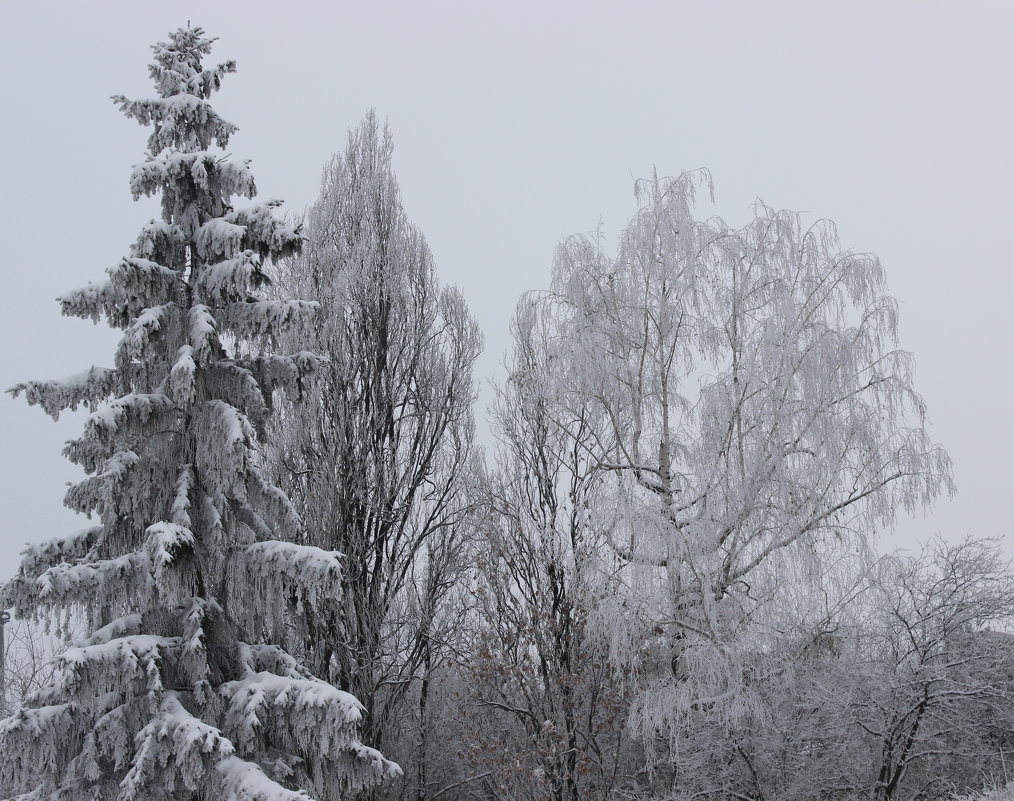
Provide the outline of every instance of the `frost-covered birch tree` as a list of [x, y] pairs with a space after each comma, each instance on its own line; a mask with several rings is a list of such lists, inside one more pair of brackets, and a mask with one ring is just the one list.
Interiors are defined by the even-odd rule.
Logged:
[[[622, 233], [616, 256], [606, 254], [599, 239], [574, 236], [558, 248], [551, 292], [543, 300], [557, 315], [556, 363], [563, 392], [555, 420], [562, 429], [583, 415], [593, 426], [586, 448], [598, 471], [613, 478], [592, 502], [593, 516], [609, 545], [627, 564], [643, 566], [640, 585], [653, 585], [661, 602], [655, 615], [671, 641], [673, 666], [695, 643], [728, 644], [744, 630], [772, 587], [762, 580], [764, 566], [805, 554], [818, 559], [824, 543], [846, 543], [861, 550], [875, 531], [891, 525], [900, 512], [921, 510], [952, 487], [948, 455], [931, 441], [924, 422], [925, 406], [915, 389], [913, 358], [898, 346], [896, 301], [887, 294], [884, 271], [876, 256], [841, 249], [833, 226], [824, 220], [807, 227], [798, 214], [756, 204], [753, 219], [741, 228], [695, 217], [695, 193], [711, 184], [706, 172], [638, 182], [639, 210]], [[676, 668], [660, 680], [672, 693], [653, 696], [650, 729], [669, 701], [678, 706], [680, 679]]]
[[134, 167], [129, 184], [134, 197], [161, 194], [161, 218], [144, 225], [128, 255], [107, 271], [108, 278], [60, 297], [62, 312], [123, 329], [112, 367], [92, 367], [64, 381], [30, 381], [11, 389], [53, 416], [82, 405], [91, 410], [80, 437], [67, 443], [64, 454], [88, 474], [66, 493], [68, 507], [97, 517], [94, 526], [29, 548], [2, 597], [19, 615], [82, 629], [87, 633], [57, 659], [53, 682], [31, 695], [14, 715], [0, 723], [2, 793], [24, 799], [171, 799], [216, 797], [236, 801], [289, 801], [339, 798], [345, 790], [395, 775], [399, 768], [356, 738], [365, 710], [355, 697], [312, 675], [284, 646], [341, 587], [340, 554], [312, 547], [291, 503], [268, 479], [254, 447], [276, 392], [296, 395], [320, 361], [310, 352], [272, 353], [277, 337], [315, 311], [316, 303], [265, 298], [261, 290], [269, 261], [300, 250], [301, 233], [277, 215], [277, 201], [234, 208], [233, 198], [254, 198], [255, 186], [248, 162], [234, 160], [223, 152], [237, 128], [216, 114], [208, 99], [236, 63], [204, 64], [214, 40], [188, 26], [154, 47], [153, 98], [113, 98], [125, 116], [152, 127], [145, 161]]
[[406, 767], [406, 791], [420, 799], [440, 789], [439, 779], [427, 772], [434, 746], [433, 702], [436, 683], [463, 634], [454, 600], [464, 568], [462, 548], [471, 504], [467, 489], [475, 458], [472, 367], [481, 348], [481, 334], [459, 291], [440, 285], [426, 237], [407, 219], [392, 166], [393, 143], [390, 132], [371, 111], [349, 134], [346, 147], [324, 167], [320, 197], [307, 215], [307, 244], [300, 256], [280, 264], [277, 289], [319, 302], [322, 308], [308, 344], [327, 358], [316, 379], [314, 395], [295, 414], [281, 416], [271, 452], [272, 467], [300, 510], [314, 545], [343, 552], [349, 558], [341, 593], [323, 601], [308, 631], [307, 645], [315, 670], [360, 697], [370, 712], [363, 739], [388, 751]]

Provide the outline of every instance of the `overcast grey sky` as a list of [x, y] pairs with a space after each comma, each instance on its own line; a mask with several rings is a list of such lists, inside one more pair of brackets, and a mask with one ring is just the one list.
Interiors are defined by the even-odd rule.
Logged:
[[[508, 343], [507, 322], [519, 293], [547, 285], [553, 248], [563, 235], [593, 230], [600, 219], [613, 235], [634, 211], [633, 180], [656, 167], [661, 175], [706, 165], [716, 178], [716, 207], [700, 209], [742, 223], [754, 198], [836, 220], [845, 246], [879, 253], [901, 308], [902, 345], [917, 355], [918, 387], [928, 401], [932, 433], [952, 454], [959, 494], [882, 541], [884, 549], [936, 534], [1003, 536], [1011, 552], [1009, 506], [1014, 430], [1011, 420], [1011, 226], [1014, 179], [1013, 2], [690, 3], [500, 2], [145, 3], [4, 2], [0, 10], [0, 69], [3, 271], [1, 388], [28, 378], [57, 378], [112, 361], [113, 335], [104, 328], [60, 317], [55, 296], [95, 279], [123, 255], [154, 207], [130, 201], [128, 168], [143, 158], [146, 132], [117, 113], [109, 94], [148, 95], [149, 45], [188, 20], [221, 38], [214, 56], [240, 63], [215, 101], [222, 115], [241, 126], [231, 152], [252, 159], [262, 197], [280, 197], [298, 212], [316, 197], [321, 164], [371, 105], [393, 125], [396, 164], [406, 209], [430, 240], [442, 279], [461, 287], [487, 338], [479, 377], [495, 378]], [[40, 410], [0, 397], [3, 526], [0, 530], [0, 581], [13, 573], [21, 546], [87, 525], [61, 506], [64, 485], [78, 474], [59, 454], [64, 440], [76, 435], [81, 417], [69, 415], [55, 425]]]

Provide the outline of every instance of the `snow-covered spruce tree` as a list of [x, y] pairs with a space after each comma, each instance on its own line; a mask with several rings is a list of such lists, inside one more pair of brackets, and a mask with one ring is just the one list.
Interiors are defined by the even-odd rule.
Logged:
[[264, 478], [254, 445], [276, 390], [296, 395], [319, 361], [312, 354], [268, 355], [277, 335], [315, 311], [312, 302], [265, 300], [258, 294], [267, 261], [299, 250], [302, 235], [275, 215], [276, 201], [236, 210], [230, 198], [255, 196], [249, 163], [231, 160], [221, 151], [237, 128], [215, 113], [207, 99], [236, 64], [202, 65], [214, 40], [188, 26], [157, 45], [150, 70], [158, 96], [144, 100], [113, 99], [127, 116], [153, 128], [146, 161], [131, 172], [133, 196], [162, 194], [162, 219], [145, 225], [129, 255], [108, 271], [109, 279], [61, 297], [63, 313], [107, 322], [124, 331], [111, 369], [95, 367], [64, 381], [29, 382], [12, 388], [56, 418], [62, 409], [86, 405], [92, 410], [80, 437], [66, 444], [65, 455], [83, 467], [88, 477], [69, 490], [65, 501], [73, 510], [98, 514], [98, 526], [29, 549], [1, 601], [23, 617], [74, 623], [90, 633], [57, 659], [55, 679], [0, 725], [0, 795], [29, 799], [217, 799], [260, 801], [330, 799], [398, 772], [398, 767], [356, 740], [364, 709], [354, 697], [315, 677], [284, 649], [286, 632], [299, 627], [323, 599], [341, 592], [339, 555], [302, 544], [300, 521], [285, 495]]

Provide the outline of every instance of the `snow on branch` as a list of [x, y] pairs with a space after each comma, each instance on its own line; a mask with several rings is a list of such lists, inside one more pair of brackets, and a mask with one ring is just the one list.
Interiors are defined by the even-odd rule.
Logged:
[[117, 364], [121, 367], [142, 359], [148, 352], [153, 339], [161, 333], [173, 320], [178, 309], [175, 303], [172, 302], [144, 309], [138, 316], [127, 328], [118, 346], [116, 358]]
[[216, 766], [220, 788], [218, 797], [224, 801], [310, 801], [310, 796], [300, 790], [289, 790], [268, 777], [258, 765], [233, 756], [220, 760]]
[[207, 649], [208, 630], [216, 617], [222, 615], [223, 611], [217, 600], [210, 598], [195, 598], [190, 599], [189, 608], [184, 617], [181, 659], [181, 666], [185, 674], [195, 689], [196, 695], [203, 701], [207, 699], [207, 681], [210, 670]]
[[14, 398], [23, 392], [29, 405], [40, 405], [47, 414], [56, 420], [63, 410], [76, 410], [81, 403], [91, 406], [100, 401], [108, 399], [113, 393], [116, 386], [118, 374], [116, 370], [94, 366], [87, 370], [60, 380], [30, 381], [18, 384], [7, 390]]
[[164, 579], [165, 569], [174, 564], [177, 560], [181, 552], [191, 550], [195, 544], [194, 533], [187, 528], [176, 523], [161, 521], [149, 526], [146, 530], [145, 548], [157, 581], [161, 583]]
[[304, 239], [297, 229], [276, 214], [276, 210], [282, 205], [281, 201], [269, 200], [264, 202], [229, 212], [219, 218], [213, 218], [199, 228], [194, 238], [199, 255], [207, 261], [232, 259], [240, 250], [251, 250], [262, 259], [275, 258], [291, 255], [300, 249]]
[[307, 377], [317, 372], [327, 359], [307, 351], [302, 351], [291, 355], [265, 355], [245, 362], [255, 374], [265, 396], [269, 396], [277, 389], [283, 389], [291, 399], [298, 400], [302, 395]]
[[248, 498], [252, 506], [265, 513], [279, 530], [285, 530], [290, 540], [301, 530], [302, 524], [298, 513], [294, 505], [285, 493], [267, 479], [259, 469], [252, 468], [248, 477], [247, 486]]
[[145, 552], [132, 552], [116, 558], [71, 564], [59, 563], [47, 569], [34, 578], [19, 574], [5, 587], [5, 596], [12, 604], [19, 615], [40, 617], [44, 614], [64, 611], [72, 606], [94, 608], [138, 598], [151, 589], [150, 560]]
[[255, 437], [255, 431], [248, 417], [232, 405], [221, 400], [212, 400], [203, 404], [195, 415], [194, 426], [202, 442], [207, 443], [196, 454], [195, 464], [199, 474], [213, 493], [245, 501], [246, 497], [246, 478]]
[[300, 249], [304, 239], [299, 230], [277, 215], [276, 211], [283, 204], [279, 200], [268, 200], [261, 203], [227, 213], [223, 219], [244, 228], [243, 246], [256, 251], [262, 258], [277, 258], [292, 255]]
[[239, 662], [243, 674], [248, 677], [264, 671], [280, 676], [299, 679], [308, 679], [313, 677], [310, 671], [291, 655], [277, 645], [262, 643], [251, 644], [243, 642], [238, 642]]
[[34, 577], [53, 565], [63, 562], [74, 562], [87, 556], [93, 549], [104, 531], [102, 525], [85, 528], [66, 536], [51, 539], [42, 543], [31, 545], [23, 551], [19, 574]]
[[221, 359], [206, 366], [205, 377], [205, 384], [213, 394], [220, 397], [229, 397], [236, 406], [253, 419], [260, 420], [269, 410], [268, 402], [270, 399], [262, 385], [248, 367], [242, 362], [229, 359]]
[[150, 153], [158, 153], [168, 148], [206, 150], [214, 142], [218, 147], [227, 148], [230, 136], [238, 130], [236, 126], [220, 117], [208, 101], [201, 97], [185, 93], [162, 98], [131, 100], [119, 95], [112, 98], [126, 116], [137, 121], [141, 125], [155, 125], [155, 130], [149, 138], [148, 147]]
[[361, 786], [369, 786], [387, 779], [392, 779], [401, 776], [403, 772], [401, 767], [396, 763], [385, 758], [381, 752], [376, 749], [366, 746], [358, 741], [353, 741], [350, 745], [350, 751], [356, 762], [350, 766], [350, 772]]
[[179, 273], [145, 257], [122, 258], [117, 265], [107, 270], [108, 280], [101, 283], [92, 283], [83, 288], [68, 292], [58, 298], [63, 315], [89, 319], [97, 323], [104, 315], [113, 327], [126, 328], [145, 308], [174, 300], [181, 277]]
[[219, 691], [228, 703], [222, 728], [242, 749], [257, 749], [262, 731], [271, 730], [274, 741], [284, 748], [299, 753], [334, 759], [352, 743], [358, 726], [362, 721], [364, 708], [354, 696], [316, 678], [296, 678], [261, 672], [222, 685]]
[[142, 227], [137, 239], [131, 250], [133, 257], [153, 260], [159, 264], [179, 264], [184, 260], [187, 244], [187, 238], [177, 225], [159, 220], [152, 219]]
[[177, 182], [189, 182], [193, 188], [208, 191], [213, 187], [222, 192], [223, 200], [235, 195], [253, 197], [256, 193], [253, 177], [248, 163], [222, 159], [216, 154], [206, 151], [172, 153], [160, 158], [152, 158], [133, 168], [130, 183], [132, 193], [136, 199], [144, 195], [150, 196], [164, 191], [168, 185]]
[[225, 758], [231, 757], [235, 750], [233, 744], [216, 728], [196, 718], [187, 711], [176, 692], [167, 690], [163, 695], [158, 713], [140, 730], [135, 739], [137, 749], [130, 768], [120, 785], [123, 791], [122, 798], [128, 801], [137, 798], [148, 798], [151, 788], [157, 787], [171, 796], [174, 790], [205, 791], [210, 783], [210, 772]]
[[189, 309], [190, 344], [192, 348], [191, 355], [200, 364], [206, 364], [224, 355], [224, 350], [218, 336], [218, 324], [208, 305], [196, 304]]
[[71, 486], [65, 495], [64, 502], [65, 506], [80, 513], [88, 514], [95, 510], [101, 515], [108, 511], [118, 511], [123, 499], [120, 495], [132, 469], [140, 462], [140, 458], [134, 451], [127, 449], [113, 454], [103, 465], [101, 471]]
[[194, 241], [198, 255], [203, 259], [210, 261], [217, 259], [231, 259], [240, 249], [246, 229], [242, 225], [232, 222], [226, 217], [211, 218], [199, 228], [195, 234]]
[[181, 466], [176, 485], [176, 493], [172, 505], [171, 512], [172, 522], [187, 528], [191, 527], [191, 505], [190, 494], [195, 484], [195, 477], [192, 465], [186, 464]]
[[99, 283], [91, 282], [85, 286], [65, 293], [57, 298], [62, 315], [90, 319], [97, 324], [105, 312], [110, 321], [116, 313], [112, 299], [114, 294], [108, 281]]
[[[22, 707], [12, 716], [0, 722], [0, 753], [4, 754], [0, 762], [0, 786], [7, 791], [15, 787], [27, 790], [32, 784], [43, 785], [45, 771], [65, 762], [64, 753], [67, 734], [75, 730], [75, 717], [78, 711], [76, 704], [61, 703], [34, 708]], [[35, 794], [29, 791], [25, 797], [30, 798]]]
[[184, 344], [178, 349], [175, 360], [170, 371], [168, 385], [169, 393], [177, 404], [182, 408], [187, 408], [194, 402], [197, 392], [197, 366], [194, 356], [194, 349], [192, 345]]
[[297, 603], [297, 611], [313, 611], [325, 600], [336, 601], [342, 596], [340, 554], [312, 546], [274, 540], [255, 543], [244, 548], [238, 555], [235, 581], [240, 591], [256, 596], [255, 608], [268, 608], [268, 599], [295, 596]]
[[113, 640], [140, 633], [142, 624], [142, 616], [136, 613], [132, 613], [116, 619], [96, 630], [89, 636], [75, 643], [76, 647], [83, 647], [107, 643]]
[[206, 266], [199, 271], [195, 287], [201, 299], [213, 307], [244, 301], [250, 296], [251, 291], [256, 289], [267, 281], [266, 275], [261, 271], [261, 257], [252, 250], [245, 250], [226, 260]]
[[63, 696], [81, 699], [93, 698], [111, 692], [139, 695], [162, 689], [162, 675], [160, 667], [167, 653], [179, 650], [180, 638], [141, 634], [133, 634], [94, 644], [67, 649], [56, 661], [57, 669], [54, 685]]
[[163, 430], [173, 427], [176, 423], [177, 411], [174, 402], [165, 393], [131, 393], [101, 406], [86, 419], [81, 436], [76, 440], [68, 441], [63, 453], [72, 461], [81, 465], [89, 472], [94, 472], [111, 454], [113, 444], [127, 435], [138, 435], [155, 426]]
[[227, 327], [238, 335], [251, 338], [272, 337], [301, 323], [308, 317], [319, 310], [319, 302], [294, 300], [288, 301], [265, 300], [245, 303], [231, 303], [219, 313], [219, 319], [223, 327]]
[[163, 218], [174, 220], [186, 236], [192, 236], [207, 219], [207, 211], [196, 202], [197, 198], [207, 198], [223, 211], [234, 196], [255, 197], [256, 187], [248, 162], [233, 161], [206, 150], [195, 152], [173, 152], [161, 157], [152, 157], [133, 168], [130, 181], [131, 192], [135, 198], [162, 193]]
[[174, 409], [172, 401], [163, 393], [132, 393], [103, 405], [85, 420], [85, 435], [93, 435], [98, 439], [109, 438], [126, 425], [133, 422], [146, 423], [152, 418]]

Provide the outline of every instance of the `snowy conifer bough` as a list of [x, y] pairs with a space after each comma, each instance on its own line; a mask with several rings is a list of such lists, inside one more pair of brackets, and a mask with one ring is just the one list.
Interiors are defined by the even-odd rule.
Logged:
[[30, 382], [13, 388], [56, 418], [62, 409], [87, 405], [92, 411], [79, 438], [68, 443], [64, 453], [89, 475], [66, 494], [70, 508], [98, 515], [100, 523], [79, 533], [30, 548], [2, 600], [21, 616], [74, 621], [91, 633], [58, 659], [55, 679], [0, 725], [0, 793], [22, 798], [101, 799], [221, 798], [231, 801], [288, 801], [331, 798], [398, 773], [398, 767], [356, 740], [363, 708], [354, 697], [315, 677], [284, 649], [286, 632], [298, 628], [323, 598], [340, 593], [339, 555], [302, 544], [299, 519], [284, 494], [265, 479], [254, 447], [276, 391], [297, 395], [319, 360], [309, 353], [266, 355], [278, 334], [313, 313], [316, 304], [263, 299], [266, 261], [298, 251], [302, 236], [274, 214], [277, 201], [233, 209], [232, 197], [252, 198], [256, 191], [248, 163], [231, 160], [222, 151], [237, 128], [217, 115], [207, 99], [236, 64], [201, 65], [213, 42], [200, 28], [186, 28], [154, 47], [155, 99], [113, 98], [127, 116], [153, 128], [146, 161], [132, 170], [133, 196], [162, 194], [162, 219], [144, 226], [129, 256], [108, 270], [109, 278], [61, 297], [62, 311], [124, 329], [112, 369], [94, 368], [64, 381]]

